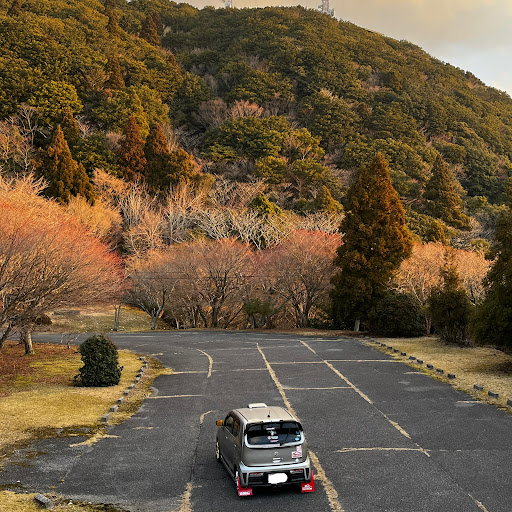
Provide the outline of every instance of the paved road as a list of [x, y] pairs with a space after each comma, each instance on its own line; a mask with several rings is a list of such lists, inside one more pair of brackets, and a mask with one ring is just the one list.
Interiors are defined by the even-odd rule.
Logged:
[[[134, 512], [202, 511], [233, 509], [247, 511], [406, 512], [510, 512], [512, 508], [512, 415], [473, 401], [471, 397], [425, 375], [353, 339], [217, 331], [133, 334], [114, 334], [116, 345], [160, 358], [163, 364], [174, 369], [177, 373], [155, 379], [153, 395], [145, 401], [137, 414], [121, 425], [109, 428], [109, 436], [92, 446], [79, 445], [80, 439], [63, 438], [41, 441], [13, 457], [0, 474], [0, 484], [38, 492], [51, 491], [84, 501], [112, 503]], [[316, 471], [316, 493], [302, 495], [292, 490], [259, 490], [250, 498], [239, 498], [225, 469], [214, 461], [215, 422], [231, 409], [251, 402], [265, 402], [270, 405], [289, 405], [301, 419], [314, 456]]]

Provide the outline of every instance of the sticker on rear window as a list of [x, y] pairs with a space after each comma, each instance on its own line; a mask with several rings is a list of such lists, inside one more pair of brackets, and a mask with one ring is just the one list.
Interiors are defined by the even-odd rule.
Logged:
[[295, 451], [292, 452], [292, 458], [301, 458], [302, 456], [302, 445], [300, 445], [296, 447]]

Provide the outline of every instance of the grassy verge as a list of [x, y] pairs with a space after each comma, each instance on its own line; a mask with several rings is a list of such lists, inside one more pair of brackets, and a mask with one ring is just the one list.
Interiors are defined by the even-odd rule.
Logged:
[[[50, 315], [52, 321], [52, 325], [43, 327], [44, 331], [61, 333], [96, 332], [103, 332], [107, 333], [113, 330], [114, 326], [114, 308], [94, 307], [86, 307], [76, 311], [57, 311]], [[150, 316], [139, 309], [131, 306], [122, 306], [120, 314], [120, 329], [127, 332], [149, 331], [151, 327], [151, 320]], [[156, 329], [163, 330], [169, 329], [169, 325], [159, 320]]]
[[[73, 386], [73, 376], [77, 374], [82, 362], [74, 346], [69, 349], [64, 345], [37, 344], [35, 356], [25, 356], [23, 346], [13, 342], [6, 342], [0, 354], [0, 461], [16, 448], [28, 444], [31, 440], [57, 436], [88, 436], [85, 444], [92, 444], [106, 434], [106, 423], [100, 423], [100, 419], [121, 396], [128, 385], [132, 383], [142, 364], [137, 354], [123, 350], [119, 351], [119, 360], [123, 370], [120, 385], [102, 388], [81, 388]], [[110, 416], [109, 424], [119, 424], [137, 411], [143, 399], [150, 394], [150, 386], [156, 376], [171, 371], [163, 369], [158, 361], [150, 359], [150, 367], [116, 412]], [[0, 491], [0, 512], [29, 512], [40, 510], [33, 500], [34, 494], [19, 494], [7, 491]], [[109, 506], [73, 503], [61, 497], [48, 495], [56, 505], [56, 512], [114, 512], [118, 510]]]
[[[506, 403], [508, 398], [512, 398], [512, 356], [505, 354], [499, 350], [487, 347], [461, 347], [445, 345], [435, 337], [409, 338], [372, 338], [405, 353], [407, 353], [407, 357], [394, 353], [390, 355], [442, 380], [448, 381], [455, 387], [468, 393], [478, 399], [510, 410]], [[409, 356], [413, 356], [424, 361], [424, 364], [420, 366], [409, 360]], [[368, 345], [390, 354], [390, 350], [365, 341]], [[472, 389], [475, 384], [483, 386], [484, 392], [479, 392]], [[500, 397], [496, 399], [487, 395], [488, 391], [499, 393]], [[447, 373], [456, 374], [456, 379], [451, 380], [446, 377]], [[444, 375], [440, 376], [435, 372], [438, 368], [444, 370]], [[426, 364], [432, 364], [435, 369], [430, 371], [426, 369]]]

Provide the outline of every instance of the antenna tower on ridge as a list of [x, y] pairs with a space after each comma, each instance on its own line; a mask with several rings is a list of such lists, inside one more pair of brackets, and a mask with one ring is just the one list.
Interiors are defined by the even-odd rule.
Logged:
[[[318, 8], [319, 11], [330, 16], [333, 16], [334, 18], [334, 13], [335, 13], [334, 9], [330, 9], [329, 0], [321, 0], [321, 4]], [[227, 1], [229, 0], [225, 0]]]
[[233, 0], [225, 0], [225, 8], [233, 8]]

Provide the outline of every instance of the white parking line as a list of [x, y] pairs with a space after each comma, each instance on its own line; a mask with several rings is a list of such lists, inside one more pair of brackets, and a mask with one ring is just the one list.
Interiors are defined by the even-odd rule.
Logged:
[[[345, 512], [338, 500], [338, 494], [332, 483], [328, 478], [324, 470], [321, 465], [319, 460], [315, 453], [311, 450], [309, 450], [309, 455], [315, 467], [316, 473], [316, 478], [321, 481], [325, 490], [329, 503], [330, 507], [333, 512]], [[286, 407], [293, 415], [299, 419], [287, 397], [284, 389], [272, 367], [258, 344], [257, 348], [263, 359], [272, 379], [274, 382], [281, 396]]]

